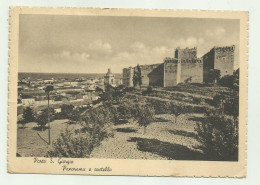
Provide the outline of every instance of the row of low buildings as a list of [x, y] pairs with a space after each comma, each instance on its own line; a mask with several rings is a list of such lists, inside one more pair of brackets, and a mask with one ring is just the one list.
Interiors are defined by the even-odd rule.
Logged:
[[[163, 63], [154, 64], [150, 65], [140, 65], [141, 72], [142, 78], [142, 83], [145, 87], [147, 85], [167, 87], [175, 86], [180, 83], [209, 83], [213, 82], [212, 74], [213, 76], [215, 71], [219, 71], [221, 77], [228, 75], [232, 75], [234, 70], [234, 58], [235, 46], [234, 46], [216, 47], [212, 48], [212, 49], [200, 58], [197, 57], [197, 48], [187, 48], [183, 49], [177, 48], [175, 51], [173, 58], [168, 57], [164, 59]], [[136, 67], [123, 68], [123, 78], [122, 84], [125, 86], [133, 86], [133, 78], [134, 74], [137, 69], [137, 65]]]
[[20, 80], [18, 83], [18, 106], [34, 106], [47, 105], [48, 103], [47, 97], [45, 91], [46, 85], [53, 85], [54, 89], [51, 93], [49, 103], [52, 104], [58, 104], [69, 103], [75, 101], [81, 101], [83, 105], [87, 104], [91, 104], [91, 103], [99, 98], [99, 92], [95, 92], [97, 87], [102, 91], [104, 88], [104, 79], [98, 79], [92, 78], [85, 80], [53, 80], [55, 79], [47, 80], [43, 80], [39, 79], [35, 80], [30, 80], [29, 78], [26, 80]]

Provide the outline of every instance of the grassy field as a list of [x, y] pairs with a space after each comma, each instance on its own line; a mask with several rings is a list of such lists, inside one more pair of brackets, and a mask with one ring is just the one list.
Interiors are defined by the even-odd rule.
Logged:
[[[25, 157], [30, 157], [34, 156], [41, 157], [45, 156], [46, 152], [51, 149], [52, 145], [48, 145], [48, 129], [41, 131], [41, 130], [37, 125], [37, 123], [33, 122], [31, 123], [26, 124], [25, 128], [22, 128], [22, 125], [18, 124], [17, 135], [17, 153], [22, 156]], [[55, 120], [49, 124], [51, 124], [51, 143], [55, 140], [60, 136], [61, 132], [65, 132], [68, 126], [69, 131], [70, 130], [74, 130], [81, 127], [77, 124], [69, 125], [67, 124], [68, 120]]]

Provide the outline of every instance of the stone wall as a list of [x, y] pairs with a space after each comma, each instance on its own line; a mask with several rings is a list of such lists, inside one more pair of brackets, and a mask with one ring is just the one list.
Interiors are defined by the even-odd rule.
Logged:
[[[142, 77], [142, 85], [144, 86], [148, 86], [149, 84], [149, 79], [148, 75], [161, 64], [154, 64], [152, 65], [140, 65]], [[136, 68], [135, 66], [134, 68]]]
[[[142, 82], [143, 86], [148, 86], [148, 85], [168, 87], [175, 86], [179, 83], [200, 83], [204, 82], [208, 83], [213, 78], [210, 78], [211, 72], [214, 70], [220, 70], [221, 76], [233, 74], [234, 66], [234, 54], [235, 46], [230, 47], [215, 47], [212, 49], [201, 58], [197, 58], [197, 47], [189, 49], [190, 48], [183, 49], [177, 48], [175, 51], [175, 58], [165, 58], [164, 63], [159, 64], [147, 65], [140, 65], [142, 76]], [[133, 86], [133, 72], [137, 67], [131, 68], [123, 68], [123, 85], [128, 86]]]
[[181, 77], [179, 83], [202, 83], [203, 81], [203, 63], [201, 59], [194, 59], [192, 60], [182, 60], [181, 63], [181, 73], [180, 71]]
[[210, 70], [211, 72], [214, 68], [214, 54], [215, 56], [214, 52], [215, 53], [213, 49], [211, 50], [203, 56], [203, 80], [205, 83], [209, 83], [211, 82], [210, 80], [211, 78], [209, 77], [210, 73]]
[[165, 61], [164, 64], [164, 87], [169, 87], [176, 86], [178, 83], [177, 75], [177, 71], [179, 71], [178, 69], [180, 66], [180, 62], [179, 64], [177, 58], [176, 60], [170, 61]]
[[221, 77], [228, 75], [232, 75], [234, 70], [234, 54], [235, 46], [230, 46], [232, 47], [218, 47], [214, 48], [215, 55], [214, 56], [214, 69], [216, 69], [220, 70], [220, 73]]
[[164, 80], [164, 65], [163, 63], [161, 64], [156, 68], [148, 74], [149, 81], [149, 85], [156, 86], [163, 86]]
[[210, 73], [211, 71], [216, 70], [220, 70], [220, 76], [222, 77], [226, 75], [232, 75], [234, 70], [234, 56], [235, 46], [230, 46], [232, 47], [215, 47], [213, 48], [207, 53], [203, 56], [203, 81], [207, 83], [211, 83], [212, 82], [212, 78], [209, 76], [213, 73]]
[[193, 59], [197, 58], [197, 48], [195, 47], [193, 48], [187, 48], [183, 49], [177, 48], [175, 51], [175, 58], [178, 59], [186, 60], [187, 59]]

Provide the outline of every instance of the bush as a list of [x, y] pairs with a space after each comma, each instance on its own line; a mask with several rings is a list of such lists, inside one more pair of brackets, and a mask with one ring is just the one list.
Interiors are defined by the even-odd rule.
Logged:
[[205, 120], [202, 124], [197, 124], [196, 130], [198, 135], [198, 140], [201, 144], [200, 148], [206, 156], [208, 160], [227, 161], [238, 161], [238, 121], [231, 118], [225, 115], [220, 115], [212, 114], [207, 116]]
[[169, 113], [169, 108], [170, 110], [171, 103], [175, 105], [173, 106], [183, 106], [184, 110], [185, 108], [185, 113], [205, 113], [208, 108], [204, 106], [192, 105], [184, 105], [180, 103], [171, 102], [162, 101], [160, 100], [148, 99], [148, 102], [152, 105], [155, 110], [155, 114], [165, 114]]
[[224, 97], [222, 94], [218, 94], [214, 96], [212, 101], [212, 105], [217, 108], [221, 107], [223, 105]]
[[146, 127], [154, 120], [154, 116], [153, 118], [155, 112], [152, 106], [150, 105], [137, 105], [137, 118], [139, 125], [144, 127], [144, 135], [146, 131]]
[[224, 113], [226, 114], [234, 117], [234, 119], [238, 119], [237, 118], [239, 114], [239, 97], [237, 96], [235, 96], [231, 98], [227, 98], [225, 101], [224, 106]]
[[35, 121], [35, 114], [33, 110], [29, 107], [26, 107], [23, 112], [23, 117], [21, 121], [21, 122], [23, 126], [24, 129], [26, 123]]
[[61, 107], [61, 115], [60, 115], [62, 119], [69, 119], [69, 117], [74, 108], [74, 106], [70, 104], [71, 105], [63, 104]]
[[170, 104], [168, 108], [168, 113], [174, 115], [175, 117], [175, 123], [177, 122], [177, 118], [179, 115], [187, 113], [186, 107], [181, 105], [177, 105], [173, 103], [170, 103]]
[[57, 140], [53, 142], [53, 149], [47, 152], [47, 156], [45, 157], [61, 157], [78, 158], [82, 158], [89, 157], [90, 154], [94, 148], [96, 143], [95, 142], [93, 138], [88, 134], [78, 134], [72, 133], [67, 131], [67, 132], [61, 134], [59, 138]]
[[95, 109], [91, 109], [83, 115], [82, 124], [82, 129], [75, 130], [75, 133], [70, 132], [62, 133], [59, 138], [53, 144], [53, 149], [48, 152], [47, 155], [49, 157], [63, 157], [82, 158], [90, 157], [89, 156], [92, 150], [100, 144], [103, 139], [113, 136], [113, 132], [112, 125], [110, 122], [113, 118], [111, 115], [111, 111], [106, 107], [101, 106]]
[[80, 121], [81, 115], [79, 110], [77, 109], [73, 109], [68, 115], [69, 123], [74, 123], [78, 121]]
[[235, 71], [234, 71], [233, 75], [227, 75], [222, 77], [219, 81], [219, 85], [230, 88], [237, 91], [239, 90], [239, 68]]
[[[48, 108], [47, 108], [45, 109], [38, 115], [37, 114], [37, 118], [36, 120], [38, 124], [42, 129], [43, 132], [43, 130], [45, 127], [45, 126], [48, 122]], [[54, 112], [54, 109], [52, 108], [49, 109], [50, 122], [54, 120], [54, 114], [55, 116]]]
[[213, 101], [213, 105], [217, 108], [219, 108], [221, 112], [226, 114], [227, 115], [232, 116], [236, 119], [238, 117], [239, 113], [239, 96], [237, 95], [238, 96], [229, 97], [225, 97], [225, 96], [221, 94], [222, 95], [218, 95], [214, 96]]
[[199, 104], [203, 101], [202, 100], [201, 98], [193, 97], [193, 103], [195, 104]]
[[152, 93], [153, 91], [153, 90], [151, 86], [148, 86], [146, 90], [142, 92], [142, 95], [147, 95]]

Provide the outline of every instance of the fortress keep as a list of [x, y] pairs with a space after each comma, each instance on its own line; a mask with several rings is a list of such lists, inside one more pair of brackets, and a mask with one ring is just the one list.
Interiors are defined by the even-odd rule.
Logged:
[[[175, 86], [180, 83], [201, 83], [205, 82], [209, 83], [213, 82], [210, 77], [212, 70], [220, 70], [220, 77], [227, 75], [232, 75], [234, 70], [234, 54], [235, 46], [228, 47], [215, 47], [213, 48], [201, 58], [197, 58], [197, 47], [184, 49], [176, 48], [174, 55], [174, 59], [169, 57], [165, 58], [163, 63], [154, 64], [150, 65], [140, 65], [142, 77], [142, 84], [145, 86], [151, 85], [156, 86], [168, 87]], [[136, 67], [123, 68], [123, 85], [128, 86], [133, 86], [133, 74]]]

